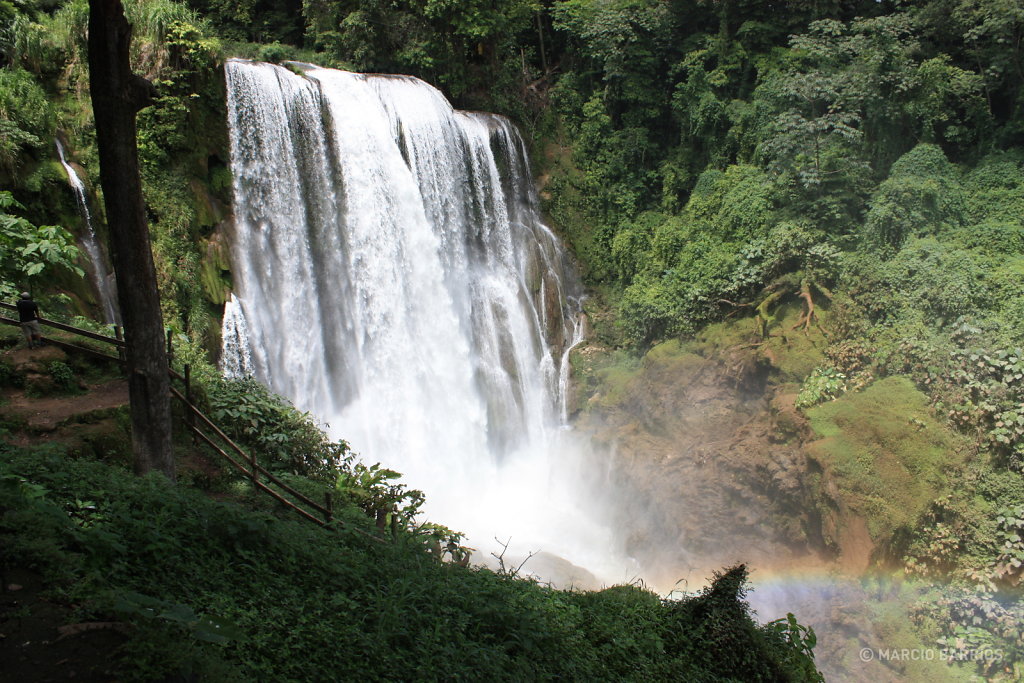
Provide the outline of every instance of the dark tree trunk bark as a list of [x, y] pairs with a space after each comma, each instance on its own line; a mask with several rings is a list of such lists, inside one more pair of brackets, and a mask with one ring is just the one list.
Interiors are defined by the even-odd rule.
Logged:
[[120, 0], [90, 0], [88, 59], [90, 72], [90, 86], [100, 159], [100, 172], [110, 236], [110, 247], [125, 333], [135, 472], [142, 475], [156, 469], [174, 481], [175, 476], [171, 437], [170, 387], [160, 303], [140, 180], [136, 136], [136, 113], [152, 101], [153, 84], [132, 72], [129, 62], [131, 27], [126, 20]]

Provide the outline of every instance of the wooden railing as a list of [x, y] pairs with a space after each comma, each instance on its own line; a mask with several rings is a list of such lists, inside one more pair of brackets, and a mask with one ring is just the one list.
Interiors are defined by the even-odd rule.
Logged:
[[[185, 412], [185, 424], [191, 433], [223, 458], [234, 468], [251, 480], [254, 488], [271, 496], [303, 518], [322, 526], [330, 524], [333, 520], [333, 506], [330, 492], [326, 492], [323, 506], [286, 483], [258, 463], [254, 452], [248, 453], [223, 432], [192, 400], [190, 366], [184, 365], [184, 375], [169, 367], [169, 372], [172, 380], [171, 395], [182, 404]], [[118, 327], [112, 337], [40, 317], [39, 324], [112, 345], [118, 351], [116, 356], [65, 341], [43, 336], [44, 341], [64, 349], [87, 354], [124, 365], [126, 361], [124, 355], [125, 343]], [[168, 331], [167, 348], [169, 360], [173, 357], [172, 335]], [[20, 321], [0, 315], [0, 322], [20, 326]], [[0, 301], [0, 309], [17, 310], [16, 306]], [[183, 391], [174, 387], [173, 380], [183, 383]], [[376, 536], [369, 535], [378, 540], [383, 540]]]

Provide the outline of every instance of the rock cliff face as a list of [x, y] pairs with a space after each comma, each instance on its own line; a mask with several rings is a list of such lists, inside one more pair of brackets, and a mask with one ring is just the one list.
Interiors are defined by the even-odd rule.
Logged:
[[715, 568], [742, 561], [764, 571], [818, 567], [859, 573], [870, 565], [877, 541], [869, 532], [866, 516], [833, 472], [829, 460], [809, 445], [821, 441], [804, 415], [794, 407], [800, 381], [820, 362], [824, 338], [821, 331], [781, 333], [762, 342], [752, 318], [713, 325], [693, 341], [660, 343], [633, 367], [613, 364], [607, 352], [594, 346], [578, 350], [576, 364], [580, 377], [577, 404], [580, 428], [593, 434], [595, 443], [611, 452], [608, 475], [622, 492], [615, 509], [617, 522], [627, 535], [626, 552], [639, 560], [660, 588], [671, 588], [678, 580], [699, 581]]
[[601, 474], [620, 495], [612, 502], [614, 523], [625, 539], [625, 551], [644, 569], [643, 578], [658, 591], [695, 590], [717, 569], [743, 562], [750, 567], [754, 588], [749, 599], [763, 621], [793, 613], [818, 633], [816, 660], [828, 680], [940, 680], [944, 672], [895, 671], [882, 662], [857, 659], [861, 648], [875, 652], [899, 642], [921, 645], [908, 636], [909, 608], [894, 597], [884, 570], [865, 583], [868, 574], [902, 564], [901, 544], [921, 519], [945, 468], [962, 460], [956, 438], [930, 414], [925, 397], [906, 378], [888, 377], [814, 408], [796, 409], [801, 381], [822, 361], [826, 339], [822, 330], [791, 331], [801, 311], [795, 307], [781, 312], [768, 340], [762, 339], [753, 317], [710, 326], [693, 340], [657, 344], [640, 361], [595, 345], [578, 348], [574, 355], [576, 425], [592, 435], [594, 445], [607, 451], [608, 468]]

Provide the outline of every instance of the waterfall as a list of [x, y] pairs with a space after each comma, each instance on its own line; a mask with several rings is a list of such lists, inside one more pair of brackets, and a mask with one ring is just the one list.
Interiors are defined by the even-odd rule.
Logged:
[[242, 314], [240, 305], [233, 293], [225, 303], [222, 328], [222, 340], [221, 371], [225, 377], [239, 379], [256, 375], [265, 376], [266, 372], [257, 372], [254, 366], [248, 339], [248, 332], [245, 320]]
[[436, 89], [412, 77], [363, 75], [292, 63], [301, 74], [273, 65], [231, 60], [226, 66], [235, 220], [231, 254], [235, 293], [225, 314], [222, 368], [230, 374], [250, 374], [329, 424], [333, 435], [347, 439], [366, 461], [381, 461], [403, 472], [410, 486], [426, 490], [430, 517], [469, 534], [471, 544], [484, 548], [496, 534], [525, 550], [549, 550], [600, 572], [608, 557], [610, 538], [578, 490], [584, 450], [564, 424], [568, 350], [580, 340], [580, 284], [565, 249], [542, 222], [524, 145], [516, 129], [502, 116], [456, 111]]
[[87, 256], [87, 268], [101, 303], [105, 322], [109, 324], [118, 324], [120, 320], [118, 310], [114, 277], [109, 268], [95, 231], [84, 184], [74, 169], [67, 161], [62, 143], [57, 138], [56, 145], [59, 159], [67, 174], [71, 186], [75, 193], [77, 204], [86, 228], [85, 232], [80, 237], [83, 250]]

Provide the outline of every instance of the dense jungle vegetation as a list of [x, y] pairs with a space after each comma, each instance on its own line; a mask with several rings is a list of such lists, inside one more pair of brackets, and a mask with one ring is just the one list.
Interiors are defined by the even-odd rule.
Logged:
[[[799, 388], [798, 408], [832, 432], [859, 398], [892, 387], [890, 413], [899, 415], [924, 394], [929, 412], [962, 442], [955, 464], [923, 467], [908, 455], [910, 470], [928, 479], [935, 496], [921, 515], [878, 531], [889, 564], [914, 577], [948, 579], [951, 587], [921, 617], [966, 643], [1003, 648], [1010, 666], [1024, 658], [1024, 479], [1024, 7], [1019, 0], [696, 0], [392, 1], [252, 0], [134, 0], [125, 7], [135, 28], [135, 68], [156, 83], [158, 101], [140, 114], [139, 145], [165, 318], [195, 358], [217, 346], [219, 308], [231, 287], [223, 227], [231, 202], [220, 66], [227, 56], [304, 60], [353, 70], [410, 73], [439, 86], [457, 107], [496, 111], [512, 117], [530, 140], [547, 214], [576, 253], [592, 296], [586, 306], [609, 362], [627, 365], [661, 342], [690, 338], [711, 323], [754, 317], [761, 340], [816, 329], [828, 335], [824, 351]], [[90, 311], [93, 296], [75, 268], [76, 208], [52, 146], [62, 137], [91, 188], [99, 185], [84, 55], [87, 1], [5, 0], [0, 7], [5, 30], [0, 45], [0, 296], [31, 286], [49, 292], [44, 308], [69, 315]], [[848, 444], [852, 468], [869, 451]], [[798, 310], [797, 326], [782, 325], [783, 310]]]

